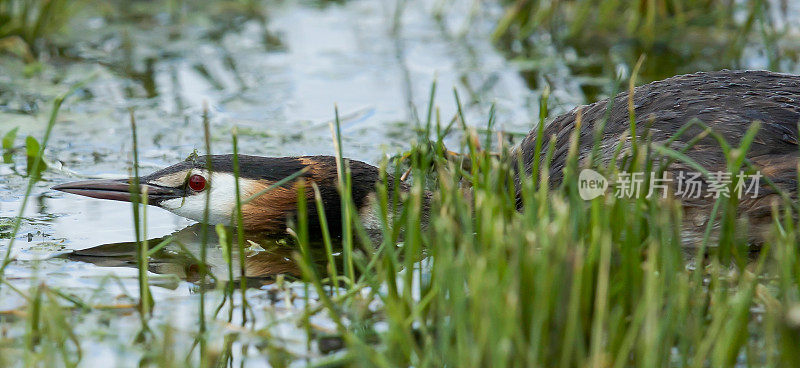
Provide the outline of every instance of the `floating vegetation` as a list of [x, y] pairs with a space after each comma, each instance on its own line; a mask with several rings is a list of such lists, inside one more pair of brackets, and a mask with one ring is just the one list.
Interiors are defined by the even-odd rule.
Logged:
[[72, 1], [68, 0], [0, 0], [0, 51], [10, 52], [19, 56], [30, 62], [34, 61], [44, 45], [40, 41], [59, 32], [69, 22], [77, 7], [82, 5], [83, 0]]
[[537, 85], [543, 58], [548, 59], [547, 45], [551, 44], [562, 53], [574, 53], [577, 57], [567, 63], [576, 75], [589, 77], [583, 85], [589, 102], [599, 99], [599, 91], [610, 92], [605, 85], [599, 85], [590, 78], [597, 75], [615, 75], [617, 67], [634, 64], [643, 53], [647, 57], [641, 71], [641, 77], [646, 82], [663, 79], [674, 75], [722, 69], [757, 68], [792, 71], [800, 57], [800, 50], [797, 46], [800, 33], [792, 19], [794, 2], [766, 1], [737, 2], [724, 0], [700, 1], [665, 0], [647, 1], [593, 0], [542, 1], [534, 0], [503, 0], [505, 13], [495, 30], [494, 36], [501, 48], [531, 73], [529, 83]]

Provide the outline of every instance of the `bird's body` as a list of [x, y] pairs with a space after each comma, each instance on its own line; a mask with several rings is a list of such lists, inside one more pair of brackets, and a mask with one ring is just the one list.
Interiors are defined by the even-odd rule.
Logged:
[[[633, 102], [637, 134], [642, 142], [644, 135], [652, 144], [662, 144], [676, 150], [684, 150], [687, 156], [712, 173], [727, 171], [727, 163], [720, 144], [711, 134], [692, 143], [705, 129], [695, 124], [667, 145], [680, 129], [696, 118], [725, 139], [732, 147], [738, 147], [745, 133], [754, 121], [760, 121], [760, 128], [745, 157], [767, 178], [791, 197], [796, 199], [798, 151], [798, 124], [800, 120], [800, 76], [761, 71], [726, 71], [688, 74], [651, 83], [635, 88]], [[581, 114], [578, 154], [579, 162], [585, 163], [593, 148], [596, 125], [602, 123], [612, 100], [606, 99], [593, 104], [577, 108], [566, 114], [559, 116], [545, 128], [543, 138], [556, 137], [554, 154], [550, 166], [550, 183], [554, 186], [561, 184], [562, 172], [567, 160], [570, 136], [575, 129], [577, 117]], [[629, 97], [627, 92], [615, 96], [601, 135], [598, 158], [605, 164], [610, 160], [621, 139], [625, 141], [622, 151], [630, 149], [630, 130]], [[775, 189], [765, 185], [767, 180], [761, 180], [758, 196], [743, 195], [739, 207], [740, 213], [747, 217], [752, 226], [747, 235], [754, 244], [761, 242], [770, 222], [770, 207], [773, 200], [778, 199]], [[712, 193], [704, 192], [697, 198], [693, 196], [680, 197], [685, 211], [683, 229], [684, 245], [696, 244], [702, 236], [715, 199]], [[520, 156], [529, 175], [533, 165], [537, 135], [535, 129], [519, 144]], [[698, 171], [683, 162], [674, 162], [666, 170], [672, 179], [679, 175]], [[700, 178], [705, 189], [709, 183]]]
[[[798, 123], [800, 119], [800, 77], [761, 71], [721, 71], [680, 76], [636, 87], [633, 100], [637, 136], [658, 144], [667, 142], [686, 124], [695, 119], [702, 121], [736, 147], [753, 121], [761, 121], [761, 127], [746, 156], [750, 162], [790, 196], [796, 199], [798, 146]], [[206, 194], [211, 193], [214, 200], [209, 218], [210, 223], [230, 223], [235, 204], [231, 154], [212, 157], [213, 172], [209, 177], [204, 157], [196, 157], [141, 178], [142, 185], [153, 198], [150, 202], [184, 217], [202, 221]], [[579, 159], [584, 163], [592, 150], [597, 125], [604, 121], [597, 158], [602, 163], [609, 163], [620, 140], [628, 147], [631, 140], [624, 137], [630, 130], [627, 92], [614, 96], [611, 110], [608, 99], [576, 109], [558, 117], [545, 128], [543, 137], [555, 136], [555, 151], [550, 166], [550, 184], [557, 187], [562, 182], [562, 171], [567, 161], [570, 137], [580, 114], [581, 120], [578, 151]], [[318, 225], [312, 182], [319, 188], [331, 230], [340, 228], [340, 202], [336, 187], [337, 173], [334, 157], [328, 156], [288, 157], [274, 158], [250, 156], [239, 156], [243, 200], [299, 170], [307, 170], [303, 175], [312, 229]], [[285, 233], [287, 220], [296, 213], [298, 181], [294, 180], [245, 205], [243, 224], [246, 229], [274, 233]], [[710, 136], [691, 142], [705, 130], [697, 125], [669, 143], [672, 149], [685, 150], [685, 154], [709, 171], [726, 171], [726, 160], [718, 142]], [[351, 159], [353, 199], [363, 219], [369, 218], [375, 197], [374, 192], [380, 176], [379, 168]], [[127, 200], [128, 181], [90, 181], [60, 185], [53, 189], [105, 199]], [[695, 242], [699, 231], [707, 221], [713, 198], [704, 197], [684, 199], [685, 212], [684, 235], [689, 243]], [[739, 209], [756, 225], [768, 222], [769, 204], [777, 196], [775, 190], [764, 186], [756, 198], [743, 199]], [[522, 159], [526, 175], [531, 175], [534, 165], [537, 130], [533, 129], [516, 149], [514, 159]], [[689, 166], [676, 161], [666, 170], [672, 175], [691, 170]], [[752, 240], [758, 242], [760, 235], [753, 235]]]

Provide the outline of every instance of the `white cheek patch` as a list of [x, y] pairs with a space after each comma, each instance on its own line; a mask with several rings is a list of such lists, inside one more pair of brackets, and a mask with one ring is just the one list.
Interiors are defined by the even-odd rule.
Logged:
[[183, 184], [190, 175], [195, 173], [202, 174], [201, 172], [193, 172], [181, 171], [161, 177], [160, 177], [152, 181], [152, 183], [157, 185], [174, 188], [179, 187]]
[[[188, 218], [196, 221], [202, 222], [206, 204], [206, 199], [210, 194], [210, 201], [208, 217], [209, 224], [219, 224], [230, 225], [233, 213], [236, 205], [235, 194], [235, 181], [233, 175], [225, 173], [213, 173], [208, 183], [208, 187], [203, 191], [199, 193], [189, 190], [186, 197], [167, 200], [160, 203], [161, 207], [180, 216]], [[249, 192], [248, 188], [252, 185], [251, 180], [243, 179], [239, 179], [242, 200], [246, 200]], [[195, 174], [201, 174], [207, 178], [207, 174], [198, 170]]]

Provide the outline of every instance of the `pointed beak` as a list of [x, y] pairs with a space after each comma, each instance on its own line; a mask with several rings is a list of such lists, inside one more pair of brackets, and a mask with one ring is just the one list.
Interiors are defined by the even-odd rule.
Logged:
[[[93, 198], [132, 202], [131, 189], [131, 185], [128, 179], [120, 179], [118, 180], [94, 180], [80, 181], [56, 185], [52, 189], [68, 193], [80, 195]], [[140, 193], [146, 193], [148, 197], [148, 203], [156, 205], [164, 200], [182, 197], [182, 190], [174, 188], [170, 188], [147, 184], [140, 184]]]

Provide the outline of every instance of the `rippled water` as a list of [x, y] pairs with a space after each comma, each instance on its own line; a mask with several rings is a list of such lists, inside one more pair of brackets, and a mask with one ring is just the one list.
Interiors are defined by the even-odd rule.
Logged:
[[[349, 1], [341, 4], [271, 3], [254, 15], [195, 13], [200, 9], [187, 9], [178, 18], [165, 12], [131, 9], [137, 15], [111, 22], [97, 16], [77, 23], [69, 36], [75, 45], [30, 78], [21, 77], [25, 65], [9, 57], [0, 61], [0, 133], [20, 126], [18, 145], [27, 134], [41, 138], [53, 98], [77, 82], [94, 77], [64, 103], [46, 153], [51, 168], [36, 186], [13, 250], [17, 259], [5, 270], [10, 284], [23, 290], [39, 282], [85, 299], [93, 305], [116, 306], [109, 311], [86, 314], [76, 328], [92, 351], [81, 360], [86, 367], [100, 362], [131, 366], [140, 352], [129, 344], [138, 326], [138, 317], [131, 307], [138, 295], [135, 269], [129, 259], [102, 260], [83, 258], [84, 263], [64, 255], [104, 244], [134, 242], [131, 204], [90, 199], [48, 190], [54, 184], [81, 178], [128, 176], [131, 164], [130, 110], [134, 112], [138, 128], [140, 159], [145, 172], [177, 162], [204, 145], [200, 117], [205, 103], [210, 107], [214, 153], [231, 152], [230, 129], [239, 127], [241, 153], [278, 156], [334, 153], [329, 126], [336, 105], [341, 113], [345, 156], [373, 163], [408, 148], [417, 115], [425, 114], [432, 81], [437, 80], [436, 100], [447, 122], [456, 112], [452, 89], [457, 88], [465, 105], [469, 125], [484, 126], [491, 102], [497, 104], [497, 128], [517, 132], [527, 132], [536, 113], [536, 97], [492, 46], [488, 38], [497, 14], [459, 11], [470, 7], [456, 2], [447, 6], [445, 18], [437, 19], [434, 1], [408, 1], [395, 25], [395, 4], [370, 1]], [[154, 260], [152, 279], [155, 302], [154, 325], [169, 325], [190, 336], [196, 325], [197, 285], [186, 281], [186, 263]], [[301, 357], [305, 354], [304, 338], [293, 321], [302, 305], [302, 285], [279, 281], [250, 290], [257, 326], [267, 326]], [[26, 180], [13, 170], [24, 172], [24, 155], [18, 155], [18, 163], [0, 167], [0, 212], [3, 237], [10, 236], [10, 223], [19, 211]], [[193, 223], [156, 208], [148, 209], [147, 236], [158, 239]], [[0, 318], [14, 324], [13, 311], [23, 309], [26, 301], [7, 288], [0, 288]], [[222, 294], [211, 291], [207, 309], [214, 310]], [[270, 290], [282, 290], [281, 296], [271, 301]], [[22, 336], [24, 329], [11, 329], [10, 337]], [[0, 243], [0, 251], [5, 252], [8, 239]], [[331, 324], [323, 319], [317, 322], [322, 328]], [[211, 327], [226, 330], [224, 322]], [[248, 355], [262, 356], [257, 349]]]
[[[432, 80], [438, 81], [437, 101], [447, 121], [456, 112], [451, 90], [457, 87], [468, 108], [468, 123], [477, 126], [485, 124], [490, 102], [497, 102], [499, 129], [527, 132], [535, 95], [526, 89], [515, 73], [491, 47], [486, 33], [491, 25], [480, 19], [471, 20], [469, 34], [456, 36], [467, 20], [457, 16], [447, 25], [434, 20], [429, 3], [408, 3], [397, 35], [392, 32], [394, 6], [359, 1], [322, 7], [283, 4], [268, 8], [267, 19], [243, 19], [236, 30], [212, 36], [215, 26], [189, 16], [182, 27], [169, 26], [166, 15], [155, 14], [152, 25], [118, 25], [91, 18], [85, 26], [86, 38], [72, 53], [83, 59], [45, 68], [42, 74], [28, 79], [10, 77], [22, 67], [12, 60], [3, 60], [1, 131], [20, 126], [20, 138], [27, 134], [41, 138], [53, 97], [73, 83], [95, 73], [95, 77], [64, 104], [45, 157], [55, 164], [36, 187], [24, 224], [22, 253], [46, 242], [57, 243], [59, 248], [80, 249], [104, 243], [132, 240], [131, 208], [128, 204], [87, 199], [48, 190], [53, 184], [85, 177], [124, 177], [130, 173], [131, 149], [129, 109], [133, 109], [137, 123], [143, 173], [180, 161], [194, 150], [203, 150], [201, 115], [203, 103], [210, 106], [214, 153], [231, 152], [230, 129], [239, 127], [241, 153], [274, 156], [333, 154], [329, 125], [337, 105], [342, 118], [345, 156], [374, 163], [407, 148], [410, 140], [415, 138], [414, 117], [425, 111]], [[7, 218], [15, 216], [27, 179], [10, 173], [13, 167], [5, 166], [6, 175], [0, 177], [1, 214]], [[154, 207], [150, 211], [149, 234], [157, 237], [186, 226], [189, 222]], [[175, 39], [166, 39], [170, 31], [180, 33]], [[133, 71], [121, 72], [127, 62]], [[278, 45], [264, 43], [267, 37]]]

